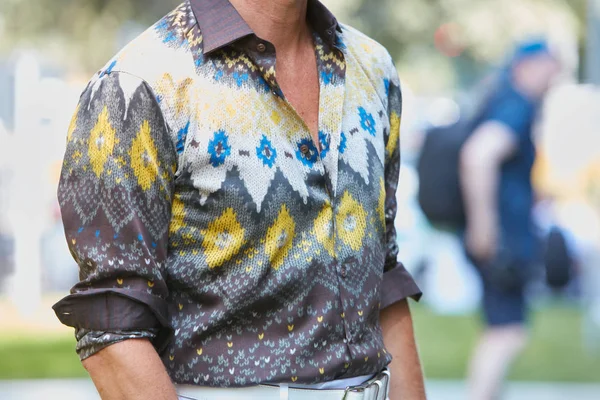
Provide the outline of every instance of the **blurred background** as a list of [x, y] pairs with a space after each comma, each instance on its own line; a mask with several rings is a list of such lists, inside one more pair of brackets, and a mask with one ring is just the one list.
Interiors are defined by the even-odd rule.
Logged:
[[[465, 399], [465, 374], [473, 346], [482, 327], [479, 311], [482, 288], [476, 273], [465, 257], [455, 234], [433, 228], [417, 204], [418, 178], [415, 167], [426, 130], [455, 122], [462, 113], [477, 103], [478, 84], [503, 63], [516, 41], [537, 35], [551, 39], [565, 68], [561, 82], [548, 94], [536, 130], [538, 153], [534, 174], [539, 225], [559, 225], [567, 237], [574, 264], [570, 282], [560, 289], [547, 287], [543, 278], [531, 281], [526, 292], [533, 310], [530, 326], [530, 344], [509, 375], [506, 399], [600, 399], [600, 85], [600, 0], [323, 0], [340, 20], [360, 29], [386, 46], [395, 60], [403, 83], [404, 107], [402, 126], [403, 165], [398, 193], [399, 205], [397, 224], [401, 259], [418, 280], [425, 293], [422, 303], [413, 306], [417, 335], [432, 400]], [[88, 80], [115, 52], [178, 4], [177, 0], [1, 0], [0, 5], [0, 399], [98, 399], [74, 351], [73, 331], [60, 325], [49, 307], [69, 290], [77, 278], [78, 270], [66, 247], [55, 194], [69, 122], [79, 96]]]

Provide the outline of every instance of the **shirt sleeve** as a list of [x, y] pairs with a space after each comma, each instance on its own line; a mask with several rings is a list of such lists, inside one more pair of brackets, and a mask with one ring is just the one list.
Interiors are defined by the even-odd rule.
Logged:
[[396, 192], [398, 183], [400, 168], [400, 123], [402, 107], [402, 97], [397, 75], [394, 73], [394, 79], [386, 81], [386, 89], [388, 96], [388, 114], [390, 121], [390, 128], [386, 136], [385, 167], [385, 214], [386, 236], [386, 259], [384, 269], [381, 300], [381, 310], [401, 300], [410, 297], [418, 301], [422, 293], [410, 274], [405, 268], [402, 263], [397, 260], [398, 250], [396, 231], [394, 223], [396, 216], [397, 207]]
[[165, 278], [169, 228], [176, 167], [176, 152], [159, 105], [149, 86], [139, 78], [120, 72], [112, 72], [91, 82], [82, 95], [69, 129], [66, 149], [58, 192], [65, 232], [71, 254], [79, 266], [79, 281], [71, 290], [71, 294], [54, 305], [55, 314], [63, 324], [75, 327], [81, 356], [86, 357], [106, 346], [132, 336], [150, 338], [159, 352], [164, 349], [172, 334], [168, 316], [167, 303], [168, 290]]
[[519, 95], [510, 93], [505, 95], [500, 99], [490, 109], [487, 120], [498, 122], [504, 124], [519, 143], [529, 140], [531, 132], [531, 124], [535, 116], [535, 111], [533, 106]]

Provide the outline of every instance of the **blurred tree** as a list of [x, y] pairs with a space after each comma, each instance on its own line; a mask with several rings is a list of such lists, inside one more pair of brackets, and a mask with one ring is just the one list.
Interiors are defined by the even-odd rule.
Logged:
[[136, 21], [142, 26], [146, 26], [155, 21], [182, 1], [178, 0], [163, 0], [157, 1], [137, 0], [3, 0], [0, 3], [0, 35], [3, 39], [0, 43], [0, 51], [7, 52], [12, 49], [24, 47], [36, 47], [47, 55], [76, 70], [92, 71], [103, 65], [119, 45], [118, 40], [122, 33], [123, 22]]
[[[564, 47], [575, 47], [577, 38], [581, 33], [581, 24], [585, 19], [585, 0], [380, 0], [376, 1], [354, 0], [328, 0], [327, 4], [344, 20], [370, 35], [387, 47], [396, 60], [405, 80], [410, 82], [419, 92], [438, 92], [442, 90], [454, 90], [468, 85], [479, 79], [488, 66], [502, 61], [515, 40], [534, 35], [548, 36], [557, 41]], [[571, 64], [574, 56], [565, 54]], [[574, 49], [562, 49], [568, 53]]]
[[[419, 91], [432, 92], [464, 86], [480, 74], [481, 66], [500, 60], [510, 44], [516, 39], [527, 34], [549, 32], [560, 35], [564, 32], [578, 33], [578, 19], [585, 19], [585, 0], [359, 0], [323, 0], [343, 22], [347, 22], [373, 37], [387, 47], [405, 76]], [[101, 66], [133, 32], [141, 30], [176, 6], [180, 0], [0, 0], [0, 52], [25, 46], [36, 47], [75, 70], [92, 71]]]

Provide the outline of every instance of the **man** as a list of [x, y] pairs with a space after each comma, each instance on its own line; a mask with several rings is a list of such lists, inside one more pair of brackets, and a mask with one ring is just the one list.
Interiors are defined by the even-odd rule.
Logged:
[[545, 94], [559, 71], [559, 65], [544, 42], [529, 42], [519, 47], [497, 89], [491, 96], [478, 126], [466, 142], [461, 152], [461, 174], [467, 221], [465, 240], [467, 251], [482, 274], [484, 286], [484, 311], [487, 327], [481, 338], [471, 361], [470, 372], [470, 387], [472, 400], [496, 399], [503, 379], [510, 365], [523, 349], [526, 342], [526, 308], [523, 290], [528, 269], [538, 256], [537, 242], [532, 220], [532, 210], [534, 199], [531, 176], [535, 155], [532, 127], [536, 114]]
[[[399, 159], [400, 87], [390, 55], [377, 43], [351, 28], [340, 24], [317, 0], [191, 0], [182, 5], [130, 44], [94, 77], [84, 92], [71, 125], [59, 192], [67, 238], [73, 255], [80, 265], [80, 283], [54, 308], [62, 322], [76, 328], [77, 350], [103, 399], [176, 399], [177, 394], [198, 399], [383, 399], [390, 388], [390, 399], [424, 399], [423, 382], [406, 298], [418, 298], [421, 292], [398, 261], [394, 227]], [[391, 382], [384, 370], [391, 361]]]

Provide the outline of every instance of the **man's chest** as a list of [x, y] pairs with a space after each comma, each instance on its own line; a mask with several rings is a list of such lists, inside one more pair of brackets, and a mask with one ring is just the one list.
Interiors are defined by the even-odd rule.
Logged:
[[282, 57], [277, 61], [277, 81], [283, 92], [289, 107], [293, 108], [299, 118], [304, 122], [314, 141], [317, 148], [321, 147], [318, 137], [319, 125], [319, 99], [320, 85], [314, 50], [312, 48], [302, 56], [303, 62]]

